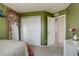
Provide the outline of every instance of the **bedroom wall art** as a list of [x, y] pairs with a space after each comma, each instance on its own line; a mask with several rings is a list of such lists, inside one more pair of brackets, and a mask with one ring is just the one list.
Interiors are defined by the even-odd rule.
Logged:
[[0, 10], [0, 16], [3, 17], [4, 15], [2, 10]]

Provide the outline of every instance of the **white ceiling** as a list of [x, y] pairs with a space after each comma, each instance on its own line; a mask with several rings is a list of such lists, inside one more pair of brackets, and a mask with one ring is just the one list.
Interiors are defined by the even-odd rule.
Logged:
[[28, 12], [39, 11], [47, 11], [52, 13], [60, 11], [66, 8], [71, 4], [69, 3], [4, 3], [4, 5], [5, 5], [16, 11], [20, 13]]

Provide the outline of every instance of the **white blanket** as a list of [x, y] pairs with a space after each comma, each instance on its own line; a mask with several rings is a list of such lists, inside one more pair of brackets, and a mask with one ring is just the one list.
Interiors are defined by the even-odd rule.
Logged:
[[26, 56], [24, 55], [28, 56], [28, 52], [26, 43], [21, 41], [11, 40], [0, 40], [0, 56]]

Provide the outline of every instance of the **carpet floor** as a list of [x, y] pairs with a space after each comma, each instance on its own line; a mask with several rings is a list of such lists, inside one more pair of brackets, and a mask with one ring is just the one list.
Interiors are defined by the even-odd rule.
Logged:
[[58, 47], [52, 46], [42, 47], [36, 46], [32, 46], [33, 52], [35, 57], [36, 56], [63, 56], [63, 47]]

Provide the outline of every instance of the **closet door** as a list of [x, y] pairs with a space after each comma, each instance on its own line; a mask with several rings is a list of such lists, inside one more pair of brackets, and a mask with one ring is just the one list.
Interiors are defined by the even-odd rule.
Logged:
[[55, 19], [51, 17], [48, 17], [48, 45], [54, 45], [55, 43]]
[[36, 45], [41, 45], [41, 16], [27, 16], [29, 17], [25, 17], [21, 19], [21, 40], [23, 40], [29, 43], [29, 44]]

